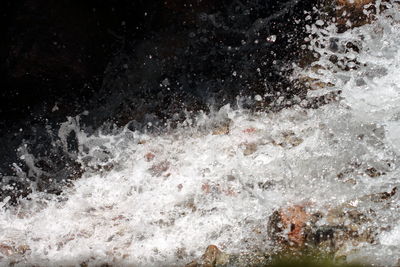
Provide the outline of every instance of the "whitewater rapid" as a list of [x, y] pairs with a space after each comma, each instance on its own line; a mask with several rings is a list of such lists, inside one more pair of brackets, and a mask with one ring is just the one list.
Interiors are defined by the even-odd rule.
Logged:
[[[393, 6], [378, 16], [376, 22], [338, 34], [334, 25], [308, 27], [313, 37], [309, 47], [322, 56], [314, 65], [324, 66], [317, 73], [299, 69], [295, 74], [312, 76], [332, 85], [308, 93], [310, 97], [341, 90], [340, 99], [316, 109], [305, 109], [295, 105], [276, 113], [252, 112], [241, 107], [239, 97], [237, 108], [226, 106], [209, 114], [200, 114], [160, 134], [131, 131], [126, 127], [112, 134], [100, 134], [89, 136], [79, 129], [79, 117], [70, 119], [60, 129], [60, 138], [72, 131], [76, 131], [81, 152], [78, 160], [86, 167], [82, 178], [78, 179], [59, 196], [35, 192], [15, 207], [6, 207], [7, 199], [0, 204], [0, 265], [14, 263], [18, 266], [78, 265], [85, 262], [90, 265], [102, 264], [150, 266], [180, 266], [200, 256], [208, 245], [214, 244], [227, 253], [271, 250], [272, 243], [267, 232], [268, 218], [275, 209], [295, 203], [310, 201], [319, 207], [333, 206], [367, 194], [388, 191], [399, 185], [400, 120], [400, 17], [398, 6]], [[361, 244], [349, 254], [348, 260], [362, 260], [380, 265], [395, 266], [400, 258], [399, 198], [396, 194], [390, 205], [377, 210], [375, 225], [381, 229], [376, 244]], [[360, 64], [356, 70], [344, 71], [327, 60], [332, 53], [345, 58], [350, 67], [352, 58]], [[357, 42], [361, 51], [329, 51], [329, 43], [333, 40], [343, 47], [349, 42]], [[264, 96], [252, 96], [254, 101], [261, 101]], [[326, 43], [323, 49], [315, 42]]]

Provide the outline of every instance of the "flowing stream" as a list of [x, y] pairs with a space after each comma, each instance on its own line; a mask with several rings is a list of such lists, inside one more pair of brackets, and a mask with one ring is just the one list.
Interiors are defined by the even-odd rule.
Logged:
[[[317, 72], [297, 68], [295, 75], [312, 76], [332, 85], [309, 92], [309, 98], [341, 89], [340, 99], [314, 109], [306, 109], [296, 105], [276, 113], [252, 112], [241, 107], [241, 103], [249, 99], [238, 97], [238, 107], [226, 106], [209, 114], [202, 113], [188, 119], [176, 128], [167, 128], [160, 133], [131, 131], [127, 127], [108, 134], [87, 135], [79, 128], [79, 117], [69, 119], [59, 130], [61, 139], [74, 130], [79, 141], [79, 162], [86, 166], [82, 178], [78, 179], [59, 196], [35, 192], [15, 207], [7, 207], [7, 199], [0, 204], [0, 265], [14, 263], [18, 266], [78, 265], [84, 262], [90, 265], [102, 264], [150, 266], [181, 266], [200, 256], [208, 245], [214, 244], [228, 253], [270, 250], [273, 244], [267, 232], [268, 218], [276, 208], [306, 201], [312, 202], [317, 207], [334, 206], [365, 195], [388, 191], [399, 185], [400, 121], [400, 8], [394, 3], [373, 22], [338, 34], [334, 25], [325, 25], [320, 21], [308, 28], [312, 37], [309, 47], [321, 55], [319, 61], [312, 64], [321, 66]], [[348, 261], [362, 261], [383, 266], [397, 266], [400, 259], [400, 199], [396, 193], [390, 204], [375, 208], [376, 215], [372, 223], [379, 233], [375, 244], [356, 244], [347, 257]], [[343, 71], [341, 67], [328, 60], [332, 54], [338, 56], [351, 70]], [[344, 49], [349, 42], [357, 45], [359, 52]], [[262, 101], [264, 96], [257, 95], [248, 97], [255, 102]], [[29, 162], [30, 157], [21, 150], [21, 155]]]

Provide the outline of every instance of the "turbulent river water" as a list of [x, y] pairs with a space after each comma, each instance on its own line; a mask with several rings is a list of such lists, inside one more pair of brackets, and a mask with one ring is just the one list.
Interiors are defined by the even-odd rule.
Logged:
[[[34, 192], [17, 206], [7, 207], [8, 198], [0, 204], [0, 243], [3, 247], [0, 266], [13, 262], [17, 265], [78, 265], [83, 262], [95, 265], [105, 263], [118, 265], [133, 264], [141, 266], [182, 265], [201, 255], [207, 245], [214, 244], [229, 254], [256, 250], [267, 251], [273, 246], [267, 231], [268, 218], [275, 209], [295, 203], [311, 201], [318, 207], [333, 206], [369, 194], [388, 191], [399, 185], [400, 125], [400, 17], [399, 6], [393, 5], [384, 11], [370, 24], [339, 33], [333, 24], [325, 25], [320, 21], [308, 28], [312, 37], [309, 48], [321, 55], [319, 61], [312, 64], [321, 66], [317, 72], [297, 69], [294, 75], [314, 76], [330, 86], [309, 92], [309, 98], [341, 89], [340, 99], [315, 109], [306, 109], [296, 105], [276, 113], [254, 112], [241, 108], [240, 102], [247, 100], [238, 97], [238, 107], [225, 106], [208, 114], [199, 114], [178, 126], [158, 133], [145, 133], [122, 128], [111, 134], [86, 135], [79, 127], [79, 117], [71, 118], [63, 124], [59, 133], [61, 140], [71, 131], [75, 131], [79, 141], [80, 156], [77, 160], [85, 166], [85, 173], [58, 197], [41, 192]], [[359, 260], [380, 265], [397, 266], [400, 258], [400, 198], [396, 194], [391, 202], [377, 209], [372, 224], [380, 231], [374, 244], [355, 244], [348, 256], [347, 261]], [[339, 65], [328, 60], [333, 53], [351, 69], [344, 72]], [[349, 41], [361, 48], [357, 52], [344, 49]], [[4, 250], [5, 245], [25, 251], [20, 253]], [[263, 100], [264, 95], [249, 96], [256, 102]], [[21, 152], [28, 163], [30, 156]]]

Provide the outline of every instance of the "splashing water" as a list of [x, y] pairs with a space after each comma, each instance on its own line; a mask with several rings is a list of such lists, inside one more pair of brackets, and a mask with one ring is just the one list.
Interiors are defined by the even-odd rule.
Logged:
[[[309, 28], [314, 37], [311, 42], [311, 48], [322, 56], [315, 64], [323, 67], [316, 73], [299, 70], [299, 74], [313, 76], [335, 86], [309, 92], [311, 96], [341, 89], [343, 99], [316, 109], [305, 109], [295, 106], [276, 113], [253, 112], [240, 108], [233, 109], [227, 105], [218, 111], [199, 115], [193, 120], [189, 119], [176, 128], [157, 135], [123, 129], [114, 134], [89, 136], [80, 131], [76, 120], [72, 119], [61, 127], [60, 137], [72, 130], [78, 132], [80, 155], [79, 160], [86, 168], [85, 174], [59, 196], [55, 196], [34, 192], [17, 207], [6, 208], [7, 199], [1, 204], [0, 221], [0, 264], [8, 264], [12, 262], [21, 265], [78, 265], [84, 262], [95, 265], [105, 263], [120, 265], [135, 264], [142, 266], [181, 265], [201, 255], [207, 245], [214, 244], [229, 253], [252, 251], [268, 251], [273, 246], [266, 229], [269, 217], [276, 208], [303, 201], [311, 201], [319, 206], [334, 205], [368, 194], [390, 190], [399, 183], [400, 123], [400, 14], [398, 6], [394, 5], [380, 14], [375, 22], [338, 34], [333, 24], [324, 28], [313, 26]], [[390, 205], [377, 210], [375, 225], [380, 231], [376, 244], [364, 244], [347, 257], [349, 261], [362, 259], [382, 265], [394, 266], [398, 263], [400, 252], [399, 199], [396, 195]], [[331, 42], [341, 47], [350, 42], [357, 43], [361, 51], [331, 51]], [[327, 59], [333, 54], [343, 58], [352, 70], [343, 72], [340, 67]]]

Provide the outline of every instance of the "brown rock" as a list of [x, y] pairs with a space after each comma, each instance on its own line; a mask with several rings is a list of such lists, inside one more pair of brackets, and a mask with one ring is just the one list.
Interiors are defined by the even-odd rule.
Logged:
[[217, 258], [222, 252], [214, 245], [211, 245], [207, 247], [207, 248], [201, 259], [202, 264], [204, 267], [208, 267], [215, 266]]
[[229, 125], [227, 124], [220, 126], [214, 129], [212, 134], [215, 135], [224, 135], [229, 133], [230, 129], [229, 130]]
[[295, 147], [299, 145], [303, 142], [303, 139], [299, 137], [297, 137], [293, 131], [284, 131], [286, 132], [282, 132], [282, 138], [279, 138], [278, 140], [274, 140], [273, 139], [272, 144], [275, 145], [283, 147]]
[[[335, 19], [340, 31], [344, 31], [347, 29], [361, 26], [370, 23], [374, 20], [375, 15], [380, 11], [385, 9], [387, 7], [384, 5], [380, 5], [379, 8], [381, 10], [377, 10], [375, 4], [377, 0], [336, 0], [336, 4], [335, 8], [333, 12], [333, 16]], [[371, 14], [369, 16], [365, 11], [367, 11]]]
[[161, 162], [153, 164], [149, 169], [150, 173], [154, 176], [160, 176], [169, 169], [170, 165], [171, 164], [167, 161], [161, 161]]
[[245, 150], [243, 152], [244, 155], [247, 156], [248, 156], [256, 152], [257, 150], [257, 144], [253, 143], [248, 143], [250, 144], [245, 144]]
[[11, 256], [15, 254], [19, 254], [22, 255], [26, 253], [31, 248], [27, 245], [18, 245], [20, 246], [9, 245], [4, 243], [0, 243], [0, 254], [2, 254], [5, 256]]
[[229, 255], [224, 253], [219, 250], [217, 246], [213, 245], [209, 245], [211, 246], [208, 246], [205, 252], [199, 261], [199, 262], [194, 261], [186, 265], [186, 267], [212, 267], [221, 266], [227, 264], [229, 261]]
[[207, 194], [211, 192], [211, 188], [209, 184], [207, 183], [203, 183], [205, 184], [202, 184], [201, 188], [203, 192]]
[[373, 0], [351, 0], [353, 1], [347, 0], [337, 0], [338, 5], [341, 6], [353, 7], [357, 8], [361, 8], [368, 4], [372, 3], [375, 1]]
[[385, 174], [384, 172], [381, 172], [376, 169], [377, 168], [372, 167], [367, 169], [366, 168], [365, 172], [369, 177], [373, 178], [378, 177]]
[[30, 247], [27, 245], [21, 245], [17, 247], [17, 252], [21, 254], [25, 254], [29, 249], [30, 251]]
[[144, 154], [146, 155], [144, 156], [146, 161], [150, 162], [151, 161], [155, 158], [155, 154], [154, 154], [150, 152], [146, 153], [148, 154]]
[[215, 184], [203, 183], [201, 189], [205, 194], [223, 194], [227, 196], [233, 196], [231, 197], [237, 196], [237, 192], [229, 186], [225, 187], [223, 187], [219, 184]]
[[[377, 13], [387, 8], [385, 4], [375, 5], [377, 0], [320, 0], [321, 6], [320, 10], [321, 12], [320, 20], [329, 23], [332, 21], [337, 25], [339, 32], [344, 32], [349, 29], [361, 26], [372, 22], [375, 18]], [[303, 85], [308, 90], [316, 90], [327, 87], [331, 87], [335, 84], [323, 82], [317, 78], [307, 76], [303, 76], [298, 79], [299, 83]], [[313, 73], [318, 74], [319, 70], [325, 68], [318, 65], [311, 66], [311, 63], [317, 61], [319, 57], [316, 53], [306, 52], [305, 53], [298, 62], [300, 67], [310, 69]], [[332, 55], [329, 60], [339, 68], [347, 71], [358, 67], [359, 62], [350, 60], [344, 60], [342, 59], [338, 61], [338, 57], [336, 55]], [[351, 50], [359, 53], [360, 46], [355, 42], [349, 42], [342, 48], [346, 51]], [[337, 44], [333, 42], [332, 49], [339, 49]], [[353, 67], [349, 67], [348, 62], [353, 62], [355, 66]], [[315, 104], [310, 107], [314, 108]], [[388, 2], [385, 0], [381, 1], [384, 2]]]
[[114, 221], [126, 219], [126, 217], [122, 215], [119, 215], [117, 216], [113, 218], [112, 217], [112, 221]]
[[213, 126], [213, 129], [212, 134], [215, 135], [222, 135], [229, 134], [230, 130], [231, 121], [232, 120], [228, 119], [221, 122], [218, 122], [217, 124]]
[[219, 267], [234, 266], [238, 267], [261, 266], [267, 266], [271, 263], [271, 259], [270, 254], [267, 254], [258, 252], [246, 253], [232, 254], [228, 254], [221, 252], [215, 245], [210, 245], [200, 260], [189, 263], [184, 267]]
[[307, 246], [335, 253], [338, 252], [350, 242], [352, 244], [363, 242], [374, 243], [376, 236], [376, 232], [371, 225], [375, 213], [371, 208], [367, 211], [360, 211], [357, 203], [363, 202], [390, 203], [390, 198], [397, 193], [397, 187], [395, 187], [389, 192], [377, 193], [360, 197], [346, 202], [338, 206], [330, 207], [320, 212], [308, 213], [305, 208], [311, 206], [311, 202], [299, 205], [295, 205], [277, 210], [270, 216], [268, 224], [268, 232], [271, 239], [284, 249], [288, 249], [298, 251]]
[[193, 261], [185, 265], [185, 267], [199, 267], [200, 265], [195, 261]]
[[[272, 239], [276, 242], [287, 245], [291, 246], [300, 247], [304, 245], [305, 239], [304, 233], [304, 229], [311, 216], [310, 214], [305, 211], [305, 205], [295, 205], [290, 207], [282, 209], [276, 211], [271, 215], [268, 227], [268, 231]], [[287, 232], [287, 236], [283, 234]]]
[[0, 253], [1, 253], [6, 256], [10, 256], [14, 254], [15, 252], [13, 247], [5, 244], [1, 244], [0, 242]]
[[255, 128], [251, 127], [249, 128], [245, 128], [247, 129], [243, 130], [243, 133], [248, 133], [246, 134], [255, 133], [257, 130]]

